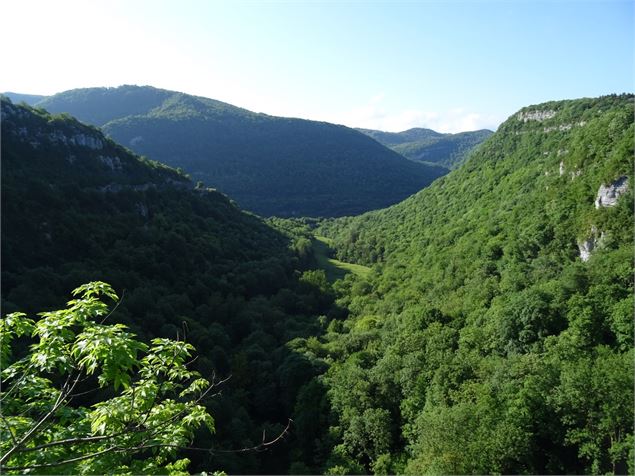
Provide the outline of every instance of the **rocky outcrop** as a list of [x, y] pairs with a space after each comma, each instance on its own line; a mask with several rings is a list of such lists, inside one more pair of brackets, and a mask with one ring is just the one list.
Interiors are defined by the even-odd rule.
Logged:
[[541, 121], [553, 118], [556, 114], [556, 111], [552, 110], [530, 110], [532, 111], [519, 112], [517, 115], [518, 120], [523, 122], [534, 121]]
[[[33, 127], [20, 126], [10, 129], [11, 133], [22, 141], [27, 142], [34, 148], [38, 148], [44, 143], [62, 144], [66, 146], [76, 146], [85, 147], [94, 150], [100, 150], [104, 148], [105, 144], [98, 132], [91, 134], [88, 128], [75, 125], [67, 126], [66, 130], [58, 129], [50, 130], [52, 127], [46, 124], [44, 125], [40, 124]], [[10, 103], [3, 102], [2, 111], [2, 116], [3, 120], [20, 122], [19, 121], [25, 120], [27, 113], [14, 105]]]
[[104, 146], [102, 140], [96, 137], [84, 134], [76, 134], [69, 138], [69, 141], [71, 144], [85, 147], [96, 150], [101, 150]]
[[598, 209], [602, 207], [611, 207], [616, 205], [619, 197], [628, 190], [628, 179], [626, 176], [622, 176], [617, 179], [608, 185], [602, 184], [599, 189], [597, 195], [595, 202], [595, 208]]
[[[71, 135], [61, 130], [56, 130], [43, 136], [53, 143], [60, 143], [65, 145], [86, 147], [95, 150], [101, 150], [104, 146], [103, 141], [97, 137], [82, 133], [75, 133]], [[42, 134], [37, 131], [38, 138], [42, 137]]]
[[605, 240], [606, 236], [605, 232], [601, 232], [598, 236], [598, 231], [596, 227], [592, 225], [590, 236], [582, 241], [578, 242], [578, 246], [580, 258], [583, 262], [587, 262], [590, 258], [593, 251], [602, 246], [603, 241]]

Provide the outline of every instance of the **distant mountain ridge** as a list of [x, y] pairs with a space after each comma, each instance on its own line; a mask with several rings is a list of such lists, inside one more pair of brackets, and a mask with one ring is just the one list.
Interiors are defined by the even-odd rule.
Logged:
[[430, 129], [420, 128], [414, 128], [401, 132], [395, 133], [366, 129], [356, 129], [373, 138], [384, 145], [399, 153], [407, 158], [418, 162], [441, 166], [451, 169], [455, 168], [462, 164], [473, 149], [490, 136], [493, 132], [486, 129], [451, 134], [447, 133], [440, 133]]
[[431, 129], [423, 128], [413, 128], [400, 132], [395, 133], [369, 129], [357, 128], [357, 130], [388, 146], [395, 146], [407, 143], [428, 140], [439, 139], [449, 134], [440, 133]]
[[227, 194], [241, 206], [262, 215], [293, 216], [334, 216], [353, 215], [394, 204], [425, 187], [447, 172], [445, 168], [410, 161], [357, 131], [341, 125], [255, 113], [220, 101], [144, 86], [122, 86], [117, 88], [93, 88], [70, 90], [44, 99], [36, 105], [55, 113], [67, 112], [81, 120], [100, 127], [112, 138], [136, 152], [174, 167], [181, 167], [196, 181], [201, 181]]
[[0, 94], [9, 98], [13, 103], [17, 103], [24, 102], [29, 105], [33, 105], [47, 98], [47, 96], [43, 95], [25, 94], [10, 92], [4, 92]]

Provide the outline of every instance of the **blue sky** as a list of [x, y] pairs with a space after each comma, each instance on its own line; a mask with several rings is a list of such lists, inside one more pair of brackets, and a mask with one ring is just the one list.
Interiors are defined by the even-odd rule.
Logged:
[[495, 127], [522, 106], [550, 100], [633, 91], [634, 1], [516, 1], [318, 2], [216, 2], [204, 0], [18, 1], [3, 4], [3, 18], [13, 18], [0, 29], [3, 52], [3, 72], [0, 76], [0, 91], [48, 94], [79, 87], [146, 84], [214, 98], [260, 112], [322, 120], [354, 126], [396, 131], [418, 126], [449, 132]]

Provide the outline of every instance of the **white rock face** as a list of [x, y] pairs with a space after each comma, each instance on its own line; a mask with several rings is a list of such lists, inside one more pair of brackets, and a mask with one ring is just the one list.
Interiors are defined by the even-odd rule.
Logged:
[[564, 163], [562, 160], [559, 165], [559, 174], [560, 176], [564, 175], [565, 171]]
[[581, 260], [586, 263], [590, 258], [593, 250], [595, 246], [593, 239], [587, 239], [582, 242], [578, 243], [578, 246]]
[[517, 114], [518, 121], [527, 122], [533, 120], [537, 121], [541, 121], [552, 118], [556, 115], [556, 111], [552, 110], [535, 110], [531, 111], [521, 112]]
[[101, 150], [104, 146], [103, 142], [99, 139], [95, 137], [84, 134], [76, 134], [70, 138], [70, 143], [74, 145], [78, 145], [82, 146], [87, 147], [94, 150]]
[[95, 150], [101, 150], [104, 146], [102, 141], [96, 137], [84, 134], [76, 134], [69, 137], [64, 134], [61, 130], [57, 130], [48, 134], [48, 140], [57, 143], [61, 143], [65, 145], [76, 145], [86, 147]]
[[580, 257], [583, 262], [587, 262], [590, 258], [594, 250], [601, 246], [603, 242], [606, 237], [605, 232], [601, 232], [598, 238], [598, 231], [596, 227], [592, 225], [590, 237], [578, 243]]
[[602, 184], [599, 189], [597, 195], [595, 202], [595, 208], [598, 209], [601, 207], [611, 207], [616, 205], [620, 195], [624, 194], [628, 189], [628, 177], [623, 176], [608, 185]]
[[566, 123], [568, 124], [561, 124], [557, 126], [544, 127], [543, 132], [547, 133], [558, 130], [559, 131], [566, 131], [570, 130], [574, 126], [570, 123]]

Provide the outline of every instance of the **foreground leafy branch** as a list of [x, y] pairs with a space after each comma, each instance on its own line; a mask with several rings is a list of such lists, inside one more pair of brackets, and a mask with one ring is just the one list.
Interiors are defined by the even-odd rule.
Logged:
[[[186, 342], [157, 338], [149, 346], [139, 341], [122, 324], [106, 325], [98, 321], [108, 314], [108, 306], [101, 299], [119, 300], [111, 287], [100, 281], [77, 287], [66, 309], [41, 313], [41, 319], [35, 322], [22, 313], [12, 313], [0, 321], [1, 366], [0, 469], [4, 471], [28, 471], [63, 473], [147, 472], [184, 470], [187, 464], [185, 459], [174, 462], [178, 450], [191, 444], [195, 431], [203, 427], [214, 433], [214, 421], [201, 402], [217, 386], [186, 366], [194, 348]], [[30, 339], [31, 343], [24, 357], [14, 358], [15, 347], [24, 347], [23, 342]], [[93, 393], [102, 397], [97, 403], [86, 403], [85, 396]]]

